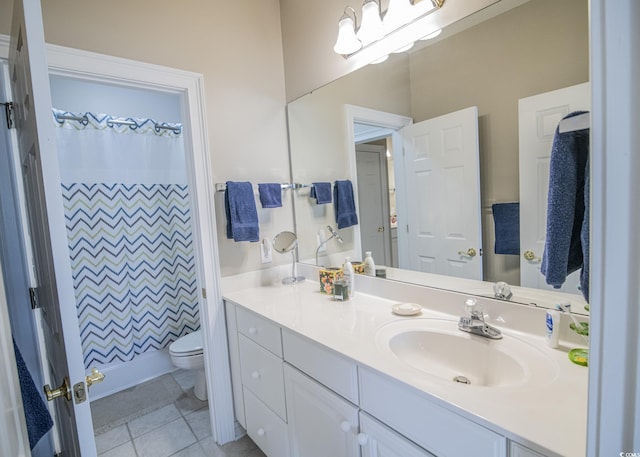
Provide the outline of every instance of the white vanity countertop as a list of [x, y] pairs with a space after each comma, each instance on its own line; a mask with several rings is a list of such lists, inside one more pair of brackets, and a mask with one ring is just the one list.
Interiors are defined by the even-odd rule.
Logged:
[[[375, 335], [380, 327], [394, 321], [425, 318], [437, 318], [457, 321], [459, 315], [443, 314], [441, 303], [430, 305], [429, 300], [442, 301], [442, 291], [432, 296], [426, 292], [422, 301], [423, 312], [420, 316], [404, 317], [391, 314], [391, 306], [397, 302], [358, 292], [350, 302], [333, 301], [329, 296], [320, 293], [318, 282], [308, 281], [294, 286], [272, 285], [225, 292], [224, 297], [229, 300], [348, 357], [426, 393], [435, 402], [522, 444], [535, 448], [536, 444], [560, 456], [584, 456], [586, 451], [587, 387], [587, 369], [568, 361], [566, 346], [561, 345], [560, 349], [548, 349], [542, 334], [527, 333], [531, 326], [518, 327], [514, 318], [514, 304], [504, 303], [504, 320], [500, 310], [494, 306], [490, 323], [500, 328], [504, 333], [533, 344], [556, 365], [558, 375], [554, 381], [540, 387], [508, 387], [492, 388], [459, 384], [434, 377], [410, 367], [392, 355], [384, 353], [376, 346]], [[540, 319], [540, 329], [544, 320], [544, 310], [523, 310], [523, 320]], [[460, 296], [450, 294], [456, 305], [452, 309], [462, 309]], [[510, 325], [501, 326], [500, 321]]]

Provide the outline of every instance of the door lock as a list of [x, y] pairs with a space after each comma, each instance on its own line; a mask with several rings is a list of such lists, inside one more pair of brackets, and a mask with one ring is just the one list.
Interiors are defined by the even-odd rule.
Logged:
[[71, 401], [72, 397], [70, 386], [69, 377], [65, 376], [62, 383], [59, 387], [55, 389], [51, 389], [51, 388], [48, 384], [44, 386], [44, 390], [46, 397], [47, 401], [51, 401], [59, 397], [63, 396], [69, 401]]
[[87, 387], [91, 387], [94, 384], [99, 383], [103, 381], [105, 377], [105, 375], [97, 370], [95, 367], [91, 369], [91, 374], [86, 376], [86, 381]]

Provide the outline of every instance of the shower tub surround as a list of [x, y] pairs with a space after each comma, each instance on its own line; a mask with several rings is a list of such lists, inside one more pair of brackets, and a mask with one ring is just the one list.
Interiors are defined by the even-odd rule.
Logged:
[[[407, 364], [380, 345], [379, 336], [383, 329], [433, 320], [455, 322], [464, 314], [464, 294], [358, 276], [357, 296], [349, 302], [336, 302], [318, 291], [318, 284], [312, 280], [293, 286], [282, 286], [277, 279], [285, 272], [275, 270], [223, 279], [223, 294], [227, 303], [227, 313], [231, 307], [238, 314], [253, 316], [280, 330], [284, 343], [283, 353], [285, 376], [284, 388], [289, 396], [287, 372], [299, 370], [326, 385], [325, 379], [340, 369], [327, 363], [319, 375], [307, 367], [314, 364], [314, 355], [319, 352], [331, 355], [354, 368], [353, 397], [346, 397], [360, 415], [360, 427], [369, 422], [372, 416], [390, 431], [402, 434], [438, 456], [457, 455], [452, 449], [472, 449], [478, 437], [488, 437], [483, 451], [478, 447], [475, 455], [562, 456], [583, 456], [586, 448], [587, 387], [587, 369], [570, 363], [567, 356], [568, 348], [584, 346], [584, 341], [568, 329], [568, 316], [562, 315], [560, 349], [550, 349], [545, 342], [545, 309], [478, 297], [485, 310], [487, 322], [503, 331], [506, 341], [517, 340], [525, 343], [550, 365], [545, 378], [536, 377], [536, 384], [485, 386], [460, 384], [438, 378]], [[413, 302], [422, 305], [422, 314], [411, 317], [398, 316], [391, 313], [392, 306], [399, 302]], [[285, 422], [289, 420], [287, 440], [298, 440], [295, 430], [297, 417], [289, 409], [290, 399], [287, 395]], [[317, 278], [317, 269], [301, 265], [301, 273], [308, 278]], [[302, 362], [288, 359], [294, 354], [293, 347], [302, 347]], [[252, 380], [243, 378], [241, 387], [234, 373], [234, 393]], [[360, 438], [357, 422], [349, 431]], [[395, 406], [399, 416], [395, 416], [384, 408]], [[372, 384], [384, 390], [372, 396]], [[464, 424], [461, 430], [442, 424]], [[238, 357], [230, 340], [231, 358]], [[255, 395], [249, 395], [250, 404], [256, 404]], [[287, 341], [297, 341], [298, 345], [287, 347]], [[377, 398], [388, 406], [378, 408]], [[230, 339], [234, 333], [228, 317]], [[427, 409], [440, 412], [434, 415], [426, 413]], [[290, 444], [291, 455], [297, 444]], [[238, 339], [242, 331], [238, 322]], [[255, 441], [260, 445], [260, 437], [256, 435]], [[419, 449], [419, 455], [430, 455]], [[441, 441], [432, 445], [430, 439]]]

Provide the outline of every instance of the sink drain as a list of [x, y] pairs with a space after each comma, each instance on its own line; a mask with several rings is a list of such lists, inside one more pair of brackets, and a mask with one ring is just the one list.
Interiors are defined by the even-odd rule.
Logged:
[[454, 383], [455, 382], [465, 384], [471, 384], [471, 382], [467, 377], [460, 375], [453, 378]]

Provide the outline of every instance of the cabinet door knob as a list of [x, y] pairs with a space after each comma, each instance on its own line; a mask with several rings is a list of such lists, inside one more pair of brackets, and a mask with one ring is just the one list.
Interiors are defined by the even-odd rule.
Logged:
[[248, 330], [251, 335], [255, 335], [257, 333], [257, 329], [254, 327], [250, 327]]
[[260, 377], [260, 373], [258, 371], [254, 371], [251, 373], [251, 377], [254, 379], [259, 379]]
[[363, 433], [359, 433], [357, 436], [357, 439], [360, 446], [363, 446], [367, 444], [369, 438], [367, 434]]
[[259, 428], [257, 431], [258, 436], [262, 436], [261, 437], [265, 435], [265, 430], [263, 428]]
[[340, 427], [343, 432], [348, 432], [351, 430], [351, 426], [350, 422], [345, 420], [341, 422]]

